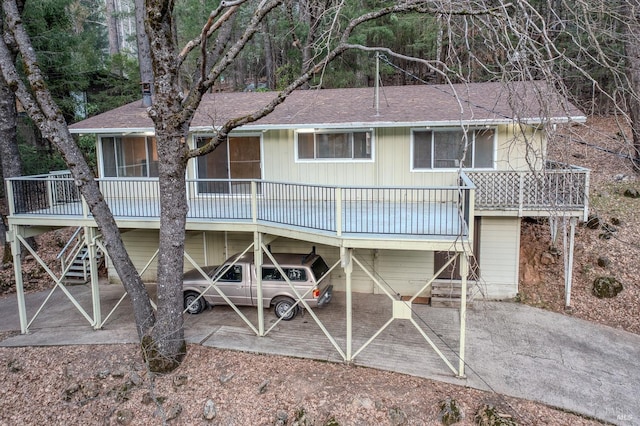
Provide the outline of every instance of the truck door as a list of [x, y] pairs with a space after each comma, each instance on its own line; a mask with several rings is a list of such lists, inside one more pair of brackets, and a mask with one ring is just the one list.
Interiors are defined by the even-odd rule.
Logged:
[[[248, 296], [248, 289], [250, 285], [250, 278], [246, 265], [240, 264], [235, 264], [218, 280], [218, 288], [236, 305], [242, 306], [252, 304]], [[226, 303], [222, 297], [214, 290], [212, 290], [214, 304], [224, 304]]]

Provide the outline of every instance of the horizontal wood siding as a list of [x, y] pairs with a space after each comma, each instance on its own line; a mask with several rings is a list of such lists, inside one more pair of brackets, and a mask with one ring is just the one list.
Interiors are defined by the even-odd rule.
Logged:
[[[402, 296], [414, 296], [418, 290], [420, 290], [433, 275], [433, 252], [426, 251], [380, 250], [377, 256], [377, 271], [380, 276], [382, 281], [387, 284], [387, 290], [394, 294], [399, 294]], [[418, 296], [430, 297], [430, 291], [426, 290]], [[376, 289], [376, 293], [381, 293], [381, 290]]]
[[[141, 271], [151, 258], [159, 246], [158, 230], [131, 230], [122, 234], [123, 241], [132, 260], [138, 271]], [[203, 241], [204, 234], [200, 232], [195, 232], [191, 233], [187, 233], [185, 243], [185, 251], [200, 265], [205, 265], [205, 257]], [[142, 276], [143, 281], [148, 282], [153, 282], [157, 280], [157, 259], [154, 259]], [[109, 278], [110, 282], [121, 282], [113, 265], [109, 261], [108, 268]], [[185, 259], [184, 270], [189, 270], [194, 267]]]
[[546, 146], [543, 131], [529, 126], [508, 125], [498, 126], [497, 166], [497, 170], [518, 171], [543, 170], [545, 165], [541, 158], [546, 158]]
[[518, 290], [518, 271], [520, 235], [520, 219], [508, 217], [497, 218], [493, 217], [483, 217], [481, 224], [480, 249], [480, 262], [481, 285], [485, 288], [488, 299], [501, 299], [515, 297]]
[[[516, 218], [483, 217], [481, 226], [480, 255], [481, 284], [485, 287], [487, 296], [492, 299], [512, 298], [517, 294], [520, 220]], [[433, 252], [425, 251], [383, 250], [370, 250], [358, 249], [353, 253], [363, 265], [382, 282], [390, 293], [405, 296], [413, 296], [433, 274]], [[243, 251], [253, 242], [253, 233], [197, 232], [189, 232], [184, 246], [188, 253], [201, 266], [219, 264], [230, 255]], [[139, 271], [144, 267], [158, 247], [158, 232], [153, 230], [135, 230], [123, 233], [123, 239], [134, 263]], [[315, 243], [284, 238], [278, 238], [270, 243], [272, 252], [299, 252], [303, 253], [311, 251]], [[352, 279], [353, 292], [374, 293], [382, 292], [362, 269], [354, 264]], [[335, 247], [315, 244], [316, 252], [325, 258], [330, 267], [340, 259], [339, 249]], [[337, 291], [344, 291], [346, 283], [345, 273], [340, 264], [332, 273], [332, 281]], [[157, 266], [154, 260], [143, 276], [144, 281], [153, 281], [157, 280]], [[118, 281], [117, 275], [113, 266], [109, 264], [109, 274], [111, 281]], [[192, 265], [185, 260], [185, 270], [192, 269]], [[428, 291], [420, 296], [429, 296]]]
[[268, 131], [264, 137], [264, 156], [263, 163], [264, 167], [263, 174], [265, 180], [281, 182], [293, 182], [330, 185], [373, 185], [375, 181], [375, 163], [371, 161], [310, 161], [296, 162], [294, 131]]
[[[306, 241], [297, 240], [285, 238], [278, 238], [270, 243], [271, 251], [275, 253], [279, 252], [302, 253], [309, 253], [315, 245], [316, 253], [322, 256], [330, 267], [340, 260], [340, 253], [338, 248]], [[246, 233], [228, 233], [227, 237], [229, 253], [229, 256], [235, 253], [244, 251], [253, 241], [253, 234]], [[369, 277], [359, 267], [354, 267], [352, 275], [352, 288], [354, 292], [372, 293], [373, 289], [373, 283]], [[335, 291], [345, 291], [346, 279], [344, 269], [339, 265], [332, 271], [331, 278]], [[373, 251], [369, 250], [357, 250], [355, 254], [361, 262], [367, 265], [373, 265]]]

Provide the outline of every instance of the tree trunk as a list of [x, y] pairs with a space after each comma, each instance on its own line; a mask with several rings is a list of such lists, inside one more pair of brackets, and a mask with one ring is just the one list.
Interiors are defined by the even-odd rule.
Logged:
[[[16, 126], [17, 122], [16, 99], [14, 94], [9, 88], [4, 78], [0, 76], [0, 157], [2, 165], [2, 171], [3, 181], [10, 177], [20, 176], [21, 172], [21, 163], [19, 155], [17, 143]], [[6, 240], [6, 234], [7, 230], [5, 218], [5, 213], [9, 213], [7, 195], [6, 192], [3, 201], [3, 212], [0, 218], [0, 242], [4, 245], [3, 264], [12, 262], [12, 258], [10, 246]]]
[[263, 34], [265, 57], [265, 66], [266, 82], [267, 86], [270, 90], [274, 90], [276, 85], [275, 82], [275, 70], [273, 52], [272, 39], [271, 34], [269, 30], [268, 19], [263, 24]]
[[61, 111], [48, 91], [43, 77], [37, 65], [36, 57], [29, 38], [23, 26], [20, 14], [14, 0], [3, 0], [2, 5], [7, 26], [16, 41], [32, 92], [28, 90], [17, 71], [10, 51], [4, 39], [0, 39], [0, 68], [4, 77], [44, 137], [53, 142], [62, 154], [78, 188], [87, 204], [100, 230], [107, 250], [117, 272], [132, 302], [137, 331], [140, 338], [148, 334], [156, 321], [146, 288], [127, 252], [121, 237], [119, 228], [82, 153], [70, 133]]
[[153, 69], [151, 57], [151, 51], [149, 42], [149, 38], [145, 29], [145, 25], [146, 9], [144, 0], [135, 0], [136, 35], [141, 86], [143, 99], [143, 106], [147, 107], [151, 105], [152, 101], [153, 75]]
[[626, 72], [629, 84], [630, 85], [627, 96], [627, 107], [630, 118], [633, 138], [634, 158], [634, 162], [639, 169], [640, 165], [640, 3], [636, 0], [628, 0], [625, 4], [626, 10], [624, 16], [628, 16], [629, 21], [626, 27], [625, 41], [626, 65]]
[[108, 31], [109, 49], [109, 54], [112, 56], [120, 53], [121, 48], [120, 44], [120, 40], [118, 28], [118, 24], [116, 16], [116, 11], [114, 5], [115, 0], [105, 0], [106, 2], [105, 12], [107, 24]]
[[160, 226], [158, 264], [157, 295], [158, 300], [157, 321], [150, 335], [144, 343], [147, 350], [147, 361], [152, 371], [171, 371], [179, 365], [186, 352], [183, 324], [183, 315], [182, 276], [184, 268], [184, 251], [186, 216], [188, 209], [186, 195], [186, 166], [184, 145], [181, 141], [183, 136], [175, 130], [158, 134], [157, 141], [159, 164]]

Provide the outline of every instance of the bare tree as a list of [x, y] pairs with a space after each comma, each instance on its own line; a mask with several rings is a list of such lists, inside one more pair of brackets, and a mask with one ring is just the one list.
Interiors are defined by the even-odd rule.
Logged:
[[[457, 1], [451, 2], [403, 0], [381, 8], [378, 2], [363, 2], [363, 12], [351, 19], [345, 19], [342, 10], [345, 2], [310, 1], [308, 25], [314, 36], [306, 43], [302, 71], [291, 83], [250, 114], [220, 123], [216, 134], [207, 145], [192, 149], [185, 143], [193, 116], [204, 95], [233, 63], [271, 14], [286, 13], [283, 0], [224, 0], [209, 14], [198, 36], [179, 48], [174, 23], [174, 1], [145, 0], [144, 29], [149, 40], [153, 74], [154, 102], [147, 110], [154, 124], [159, 159], [160, 225], [158, 268], [158, 310], [154, 316], [145, 289], [122, 243], [119, 231], [91, 173], [70, 135], [60, 111], [51, 98], [36, 61], [14, 0], [2, 0], [7, 29], [15, 39], [27, 74], [26, 84], [18, 75], [6, 43], [0, 43], [0, 65], [3, 75], [45, 137], [51, 140], [62, 153], [100, 228], [114, 265], [132, 300], [137, 328], [150, 368], [155, 371], [168, 371], [178, 366], [185, 352], [182, 310], [182, 279], [187, 203], [185, 188], [186, 167], [189, 160], [211, 152], [224, 141], [232, 130], [268, 115], [294, 91], [321, 75], [327, 65], [349, 49], [374, 50], [409, 61], [416, 61], [446, 81], [466, 81], [470, 78], [501, 79], [506, 82], [542, 78], [561, 87], [562, 79], [556, 72], [557, 60], [580, 69], [555, 43], [544, 15], [528, 2], [478, 1]], [[440, 60], [401, 56], [383, 46], [366, 46], [351, 39], [361, 25], [381, 18], [405, 13], [423, 14], [438, 17], [448, 44], [446, 49], [439, 44]], [[218, 42], [214, 41], [241, 10], [251, 16], [240, 31], [230, 36], [225, 32]], [[185, 87], [183, 66], [189, 54], [198, 54], [198, 68]], [[511, 101], [517, 113], [522, 100], [514, 96]], [[541, 98], [541, 106], [550, 100]]]

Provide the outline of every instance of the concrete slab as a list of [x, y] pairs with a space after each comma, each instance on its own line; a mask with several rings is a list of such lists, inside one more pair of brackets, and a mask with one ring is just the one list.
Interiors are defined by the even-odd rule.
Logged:
[[[354, 364], [414, 375], [542, 402], [621, 425], [640, 424], [638, 392], [640, 385], [640, 336], [573, 318], [513, 303], [476, 302], [467, 319], [467, 378], [457, 378], [409, 320], [396, 319], [356, 355]], [[337, 292], [330, 305], [315, 312], [339, 349], [327, 338], [309, 313], [288, 322], [277, 322], [272, 311], [265, 313], [265, 329], [274, 328], [264, 337], [258, 337], [230, 307], [216, 307], [195, 316], [185, 315], [185, 336], [188, 342], [219, 348], [311, 358], [341, 363], [346, 352], [346, 310], [344, 293]], [[135, 343], [137, 339], [130, 304], [126, 298], [100, 330], [95, 330], [58, 289], [32, 324], [29, 334], [12, 336], [0, 342], [0, 346]], [[447, 360], [457, 368], [459, 343], [459, 313], [457, 309], [439, 308], [416, 304], [412, 306], [412, 316], [424, 334], [438, 346]], [[391, 317], [392, 303], [386, 295], [354, 294], [353, 353], [357, 353]], [[16, 297], [0, 298], [0, 331], [20, 331]], [[114, 307], [124, 292], [121, 285], [100, 285], [103, 317]], [[75, 286], [68, 289], [91, 316], [91, 295], [89, 286]], [[27, 294], [27, 308], [30, 319], [48, 294], [44, 293]], [[257, 329], [257, 309], [243, 306], [241, 311]], [[149, 285], [150, 296], [155, 297], [155, 285]]]

